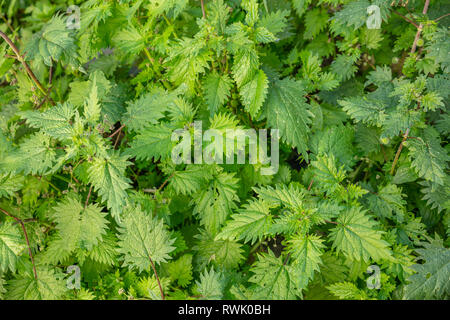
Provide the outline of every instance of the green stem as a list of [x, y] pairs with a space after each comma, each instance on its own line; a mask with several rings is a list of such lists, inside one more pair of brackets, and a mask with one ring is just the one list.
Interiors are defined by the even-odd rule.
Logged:
[[52, 187], [57, 191], [58, 191], [59, 194], [63, 193], [62, 192], [59, 188], [54, 185], [51, 181], [47, 180], [46, 180], [51, 187]]
[[172, 23], [168, 19], [164, 13], [163, 16], [163, 17], [166, 23], [171, 27], [172, 27], [173, 30], [172, 33], [176, 39], [180, 39], [179, 38], [176, 33], [175, 30], [175, 28]]
[[160, 78], [160, 80], [163, 85], [166, 89], [170, 91], [172, 89], [171, 85], [164, 80], [162, 75], [158, 67], [156, 66], [155, 65], [154, 60], [151, 56], [150, 53], [147, 48], [144, 48], [144, 51], [152, 67], [152, 69]]
[[260, 246], [261, 244], [261, 240], [259, 240], [251, 249], [249, 253], [250, 254], [254, 253]]
[[53, 177], [57, 178], [69, 184], [72, 182], [68, 179], [60, 175], [56, 174], [54, 174]]
[[394, 173], [395, 167], [397, 163], [401, 152], [403, 147], [404, 142], [407, 140], [408, 136], [409, 136], [410, 128], [407, 128], [407, 129], [399, 146], [395, 156], [394, 161], [391, 168], [390, 174], [393, 175]]

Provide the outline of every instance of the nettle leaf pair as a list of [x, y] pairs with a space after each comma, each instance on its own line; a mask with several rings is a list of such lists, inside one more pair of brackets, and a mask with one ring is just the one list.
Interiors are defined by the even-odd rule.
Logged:
[[75, 31], [68, 28], [66, 20], [63, 15], [55, 15], [42, 29], [41, 31], [33, 35], [33, 36], [27, 44], [25, 48], [27, 59], [43, 63], [48, 66], [52, 66], [54, 61], [60, 61], [64, 64], [69, 64], [72, 68], [84, 71], [79, 61], [78, 57], [76, 39], [74, 35]]
[[[365, 85], [376, 85], [377, 89], [365, 95], [339, 101], [345, 111], [356, 121], [372, 127], [381, 128], [380, 141], [386, 145], [391, 138], [414, 127], [418, 128], [416, 133], [421, 134], [420, 138], [408, 140], [405, 144], [408, 148], [412, 166], [419, 176], [437, 185], [443, 185], [443, 180], [449, 159], [447, 153], [441, 146], [439, 134], [432, 128], [424, 128], [423, 111], [433, 111], [444, 108], [443, 97], [447, 97], [448, 93], [442, 91], [443, 87], [449, 85], [448, 79], [439, 76], [427, 80], [422, 76], [414, 82], [403, 79], [392, 81], [391, 71], [387, 67], [378, 69], [370, 73]], [[442, 87], [436, 86], [437, 82], [441, 83]]]

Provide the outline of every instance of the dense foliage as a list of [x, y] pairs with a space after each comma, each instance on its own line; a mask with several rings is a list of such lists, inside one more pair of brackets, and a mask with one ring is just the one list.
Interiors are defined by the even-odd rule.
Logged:
[[[0, 47], [0, 299], [447, 299], [450, 295], [450, 180], [448, 174], [449, 97], [450, 75], [449, 1], [441, 0], [202, 0], [71, 0], [0, 0]], [[280, 129], [280, 166], [276, 175], [261, 175], [262, 164], [173, 164], [171, 132], [184, 128], [193, 132], [194, 120], [222, 132], [234, 128]], [[370, 5], [378, 6], [382, 26], [374, 29], [367, 26]], [[79, 5], [81, 20], [77, 28], [77, 8], [69, 5]]]

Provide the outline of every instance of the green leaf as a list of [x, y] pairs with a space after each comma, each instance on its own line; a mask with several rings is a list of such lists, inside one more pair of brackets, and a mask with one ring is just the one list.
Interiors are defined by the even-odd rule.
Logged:
[[351, 97], [344, 100], [338, 100], [339, 104], [342, 106], [343, 110], [347, 112], [356, 122], [360, 122], [371, 125], [380, 127], [383, 123], [387, 116], [385, 112], [385, 107], [383, 103], [379, 101], [372, 100], [364, 96], [359, 96], [355, 97]]
[[254, 78], [240, 88], [240, 95], [246, 110], [252, 117], [256, 117], [267, 96], [268, 81], [267, 77], [263, 71], [259, 70], [255, 75]]
[[423, 200], [426, 200], [431, 209], [435, 209], [436, 208], [439, 213], [442, 211], [450, 211], [450, 176], [446, 175], [444, 179], [444, 184], [443, 186], [426, 181], [418, 182], [424, 187], [420, 190], [424, 195]]
[[313, 235], [306, 235], [298, 234], [288, 240], [288, 250], [293, 260], [291, 266], [296, 269], [300, 277], [300, 282], [299, 287], [303, 289], [307, 288], [309, 281], [313, 279], [315, 272], [319, 272], [320, 268], [319, 267], [322, 262], [321, 257], [326, 247], [323, 243], [323, 241], [320, 237]]
[[213, 235], [204, 230], [200, 230], [196, 236], [195, 234], [196, 241], [193, 250], [197, 252], [194, 260], [201, 270], [211, 263], [216, 267], [221, 268], [232, 269], [237, 268], [244, 259], [242, 245], [236, 241], [232, 240], [221, 240], [215, 239]]
[[87, 97], [89, 97], [92, 92], [94, 85], [97, 87], [97, 94], [98, 102], [101, 106], [101, 115], [100, 120], [105, 123], [112, 126], [121, 119], [124, 109], [123, 105], [127, 99], [125, 90], [122, 84], [118, 85], [106, 78], [103, 72], [99, 70], [91, 72], [87, 81], [74, 81], [69, 85], [71, 89], [68, 98], [68, 103], [69, 103], [77, 107], [85, 104]]
[[109, 266], [114, 265], [117, 261], [117, 250], [116, 252], [117, 244], [117, 238], [110, 232], [103, 236], [101, 241], [95, 246], [92, 249], [89, 253], [89, 258], [98, 263]]
[[262, 200], [257, 201], [253, 200], [248, 204], [244, 205], [244, 208], [237, 213], [232, 215], [231, 218], [232, 218], [216, 237], [216, 239], [234, 239], [243, 240], [252, 244], [257, 241], [268, 235], [268, 232], [272, 224], [272, 218], [270, 214], [271, 204]]
[[94, 124], [100, 120], [101, 111], [101, 107], [99, 103], [98, 93], [98, 89], [96, 83], [96, 77], [95, 75], [91, 89], [91, 91], [88, 98], [86, 99], [84, 107], [84, 115], [87, 121], [93, 124]]
[[158, 87], [154, 87], [147, 93], [142, 96], [134, 102], [128, 102], [127, 111], [123, 119], [123, 123], [126, 124], [127, 128], [136, 132], [140, 132], [149, 125], [157, 124], [160, 119], [164, 117], [164, 112], [167, 111], [176, 98], [177, 92], [169, 93], [163, 89]]
[[301, 16], [306, 12], [308, 7], [312, 1], [313, 0], [292, 0], [292, 4], [295, 10], [299, 17], [303, 17]]
[[417, 272], [408, 278], [409, 283], [405, 288], [404, 299], [448, 299], [450, 292], [450, 283], [448, 280], [450, 276], [450, 249], [431, 243], [423, 243], [424, 247], [423, 249], [416, 249], [420, 260], [425, 262], [422, 264], [416, 264], [411, 267]]
[[354, 300], [367, 300], [367, 294], [363, 291], [357, 288], [354, 283], [348, 282], [339, 282], [341, 283], [336, 283], [329, 286], [327, 288], [332, 294], [341, 299]]
[[329, 17], [326, 11], [318, 8], [308, 11], [305, 16], [305, 25], [306, 29], [304, 35], [304, 39], [312, 39], [324, 29], [327, 25]]
[[232, 71], [233, 77], [238, 87], [239, 88], [252, 79], [253, 79], [255, 73], [258, 69], [260, 64], [259, 59], [257, 52], [253, 49], [240, 49], [234, 57], [234, 62], [232, 67]]
[[46, 170], [52, 166], [56, 157], [56, 152], [51, 146], [51, 141], [50, 137], [41, 132], [37, 132], [24, 140], [20, 145], [19, 149], [12, 153], [4, 159], [5, 165], [10, 168], [12, 172], [16, 171], [21, 171], [25, 174], [44, 174]]
[[176, 239], [171, 239], [170, 234], [167, 230], [162, 220], [153, 217], [141, 211], [140, 207], [134, 207], [127, 210], [119, 227], [119, 253], [123, 256], [124, 265], [132, 269], [137, 268], [140, 272], [150, 269], [152, 263], [159, 264], [170, 259], [169, 253], [176, 249], [172, 245]]
[[435, 63], [440, 64], [441, 68], [447, 75], [450, 70], [450, 61], [449, 57], [446, 53], [449, 49], [449, 45], [448, 41], [449, 33], [448, 28], [440, 27], [433, 35], [431, 44], [428, 48], [428, 57], [434, 58]]
[[166, 61], [170, 66], [168, 73], [169, 78], [171, 82], [178, 86], [184, 83], [192, 94], [195, 92], [195, 88], [198, 82], [199, 75], [205, 73], [209, 67], [208, 63], [211, 59], [211, 51], [203, 49], [206, 43], [203, 38], [186, 38], [179, 40], [169, 49], [170, 54]]
[[255, 296], [254, 299], [285, 300], [293, 300], [300, 294], [299, 289], [299, 277], [294, 267], [285, 264], [281, 256], [277, 258], [275, 257], [274, 253], [270, 251], [266, 254], [261, 254], [258, 256], [258, 260], [253, 266], [251, 270], [253, 274], [249, 280], [251, 283], [255, 284], [254, 292]]
[[222, 299], [225, 286], [224, 278], [222, 274], [217, 272], [212, 268], [210, 270], [206, 270], [201, 274], [199, 280], [201, 281], [196, 281], [197, 287], [197, 291], [201, 294], [202, 299], [211, 300], [218, 300]]
[[328, 156], [323, 154], [322, 156], [318, 156], [316, 160], [311, 162], [315, 179], [315, 183], [319, 185], [321, 189], [325, 191], [329, 194], [332, 194], [342, 188], [340, 184], [345, 178], [345, 173], [342, 165], [341, 168], [337, 168], [335, 159], [333, 155]]
[[6, 299], [11, 300], [59, 300], [63, 298], [63, 296], [67, 289], [64, 282], [61, 278], [61, 276], [58, 277], [52, 269], [37, 268], [38, 279], [35, 279], [33, 274], [30, 272], [16, 277], [8, 282]]
[[412, 165], [417, 174], [421, 177], [434, 183], [441, 185], [444, 183], [445, 171], [447, 167], [447, 163], [450, 159], [449, 155], [445, 149], [441, 147], [439, 138], [433, 130], [426, 130], [424, 133], [424, 139], [412, 139], [405, 141], [405, 145], [408, 147]]
[[170, 186], [172, 186], [178, 195], [179, 194], [190, 195], [198, 191], [205, 183], [209, 177], [208, 172], [203, 166], [195, 165], [190, 165], [183, 171], [175, 171], [170, 181]]
[[228, 20], [230, 12], [229, 10], [230, 8], [225, 4], [223, 0], [214, 0], [205, 3], [208, 9], [208, 13], [207, 18], [215, 27], [219, 34], [223, 33], [225, 29], [227, 20]]
[[444, 109], [445, 105], [444, 106], [443, 98], [438, 94], [435, 92], [429, 92], [424, 95], [423, 95], [421, 100], [424, 111], [434, 111], [437, 109]]
[[361, 44], [369, 49], [374, 50], [379, 49], [381, 45], [381, 41], [383, 40], [383, 36], [381, 30], [379, 29], [371, 29], [363, 28], [360, 35]]
[[297, 186], [293, 184], [287, 186], [280, 184], [278, 184], [275, 189], [271, 186], [263, 187], [256, 187], [252, 189], [259, 195], [259, 198], [270, 203], [273, 203], [279, 206], [280, 205], [289, 208], [293, 210], [301, 211], [303, 207], [303, 202], [305, 195], [304, 191]]
[[95, 158], [90, 166], [88, 170], [88, 178], [90, 183], [94, 186], [94, 190], [98, 192], [102, 199], [107, 202], [107, 206], [111, 211], [112, 215], [117, 218], [119, 217], [128, 197], [126, 190], [130, 188], [130, 180], [124, 174], [128, 164], [127, 157], [116, 152], [113, 152], [104, 158]]
[[356, 0], [344, 5], [343, 9], [335, 13], [334, 18], [333, 18], [337, 23], [349, 26], [351, 26], [355, 29], [359, 28], [365, 24], [367, 19], [367, 8], [372, 4], [367, 0]]
[[166, 123], [159, 124], [148, 126], [142, 130], [140, 132], [131, 143], [128, 152], [128, 154], [139, 159], [149, 160], [153, 158], [156, 160], [168, 158], [171, 154], [172, 149], [175, 144], [172, 141], [172, 134], [176, 128]]
[[343, 261], [342, 256], [337, 256], [331, 251], [327, 251], [321, 256], [322, 264], [320, 268], [321, 272], [317, 275], [322, 283], [333, 283], [341, 281], [347, 278], [348, 274], [348, 268]]
[[44, 62], [48, 66], [52, 66], [52, 60], [70, 64], [75, 69], [83, 70], [78, 60], [77, 48], [76, 41], [73, 30], [67, 28], [65, 19], [63, 15], [56, 15], [46, 24], [45, 24], [41, 31], [33, 35], [32, 39], [25, 45], [26, 58], [32, 60], [36, 59]]
[[330, 69], [331, 71], [344, 81], [349, 79], [353, 77], [353, 75], [357, 72], [358, 68], [355, 64], [359, 57], [354, 55], [350, 56], [342, 54], [341, 54], [337, 56], [337, 57], [332, 63]]
[[120, 50], [128, 55], [137, 55], [145, 49], [146, 40], [142, 30], [138, 30], [137, 28], [131, 25], [126, 29], [120, 30], [114, 37], [114, 41]]
[[18, 261], [19, 256], [24, 252], [26, 248], [26, 244], [23, 237], [23, 234], [19, 226], [10, 221], [8, 222], [2, 222], [0, 226], [0, 271], [5, 272], [8, 270], [15, 272]]
[[309, 106], [306, 102], [304, 97], [305, 93], [300, 82], [290, 79], [284, 79], [282, 80], [277, 80], [270, 85], [265, 107], [267, 114], [268, 123], [271, 128], [280, 130], [281, 137], [283, 141], [296, 148], [307, 158], [307, 145], [309, 136], [311, 120], [314, 116], [309, 110]]
[[375, 70], [370, 72], [367, 77], [365, 84], [366, 87], [371, 84], [373, 84], [379, 87], [383, 86], [385, 83], [393, 81], [392, 80], [392, 70], [387, 66], [377, 66]]
[[161, 15], [165, 13], [170, 14], [170, 17], [176, 18], [185, 8], [189, 1], [185, 0], [181, 0], [177, 1], [173, 0], [166, 0], [160, 1], [156, 0], [152, 0], [151, 2], [150, 0], [149, 12], [154, 16]]
[[218, 110], [227, 100], [229, 98], [232, 86], [232, 82], [227, 74], [221, 75], [215, 72], [208, 75], [205, 79], [203, 84], [204, 90], [204, 94], [206, 102], [207, 102], [211, 118]]
[[46, 134], [56, 139], [64, 140], [66, 139], [70, 139], [74, 133], [70, 122], [76, 111], [74, 107], [67, 103], [59, 104], [43, 112], [35, 111], [26, 111], [21, 113], [22, 118], [25, 118], [28, 124], [32, 127], [40, 129]]
[[[65, 261], [73, 254], [75, 250], [84, 250], [89, 251], [95, 259], [104, 262], [110, 262], [109, 258], [110, 254], [106, 252], [107, 259], [99, 258], [99, 255], [104, 256], [105, 252], [101, 252], [109, 243], [109, 241], [103, 244], [103, 238], [106, 234], [107, 226], [108, 222], [105, 218], [106, 213], [99, 207], [96, 204], [84, 206], [74, 195], [70, 195], [56, 206], [51, 219], [56, 222], [56, 227], [57, 233], [50, 242], [48, 247], [41, 258], [43, 264], [54, 264]], [[80, 255], [80, 251], [75, 252]]]
[[355, 141], [357, 145], [358, 149], [359, 149], [368, 154], [371, 153], [378, 153], [381, 149], [380, 145], [379, 134], [376, 128], [366, 126], [362, 124], [357, 124], [355, 132]]
[[136, 284], [136, 288], [138, 292], [141, 296], [149, 298], [153, 300], [162, 300], [161, 293], [159, 285], [160, 284], [165, 293], [170, 284], [170, 278], [166, 277], [159, 278], [159, 283], [158, 281], [155, 276], [151, 275], [153, 276], [148, 276], [143, 278]]
[[262, 17], [258, 20], [257, 25], [258, 28], [263, 28], [275, 36], [280, 33], [285, 29], [287, 25], [287, 21], [286, 16], [289, 16], [290, 11], [286, 10], [278, 10], [276, 11], [272, 11], [267, 13]]
[[6, 282], [3, 277], [3, 275], [0, 275], [0, 299], [2, 300], [4, 299], [4, 295], [6, 292], [5, 286]]
[[371, 219], [369, 215], [359, 207], [350, 207], [340, 214], [337, 220], [337, 226], [331, 230], [330, 238], [333, 242], [333, 248], [336, 248], [338, 252], [342, 252], [351, 259], [358, 261], [363, 261], [368, 262], [371, 258], [375, 261], [388, 260], [392, 258], [392, 253], [387, 242], [381, 239], [384, 232], [377, 229], [378, 223]]
[[108, 221], [105, 218], [106, 213], [102, 212], [102, 208], [95, 204], [91, 204], [84, 207], [79, 200], [71, 196], [69, 196], [55, 207], [52, 218], [56, 223], [56, 228], [58, 231], [61, 238], [68, 243], [72, 241], [75, 243], [75, 246], [80, 248], [90, 250], [99, 243], [99, 242], [106, 233]]
[[310, 145], [311, 151], [318, 155], [322, 154], [333, 155], [337, 162], [342, 165], [348, 170], [352, 167], [355, 161], [353, 155], [355, 154], [355, 150], [353, 144], [355, 130], [351, 127], [337, 126], [331, 126], [333, 127], [325, 128], [318, 132], [312, 137]]
[[403, 198], [402, 190], [394, 184], [388, 184], [380, 189], [376, 194], [370, 194], [368, 197], [368, 201], [369, 207], [377, 216], [381, 217], [392, 218], [393, 214], [403, 215], [406, 211], [405, 206], [406, 202]]
[[175, 261], [171, 262], [167, 265], [167, 270], [169, 274], [172, 281], [176, 281], [182, 287], [187, 287], [191, 282], [193, 278], [192, 273], [192, 254], [185, 254]]
[[258, 10], [258, 4], [257, 0], [242, 0], [242, 1], [241, 5], [243, 9], [247, 11], [246, 18], [245, 16], [245, 21], [249, 26], [253, 26], [258, 20], [259, 19]]
[[16, 192], [22, 188], [24, 183], [24, 177], [19, 175], [5, 174], [0, 174], [0, 198], [3, 197], [13, 197], [15, 192]]
[[255, 38], [257, 42], [262, 43], [268, 43], [276, 41], [277, 39], [274, 34], [273, 34], [268, 30], [264, 27], [257, 27], [255, 31]]
[[237, 193], [237, 184], [239, 180], [234, 177], [234, 174], [221, 172], [213, 176], [213, 179], [209, 181], [206, 188], [201, 190], [194, 195], [191, 204], [195, 204], [193, 211], [194, 215], [197, 215], [200, 219], [200, 224], [204, 226], [209, 231], [213, 233], [217, 232], [236, 206], [235, 202], [238, 200]]

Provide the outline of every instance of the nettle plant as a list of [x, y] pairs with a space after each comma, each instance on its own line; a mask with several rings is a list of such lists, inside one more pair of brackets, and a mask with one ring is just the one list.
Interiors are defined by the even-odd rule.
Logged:
[[[7, 299], [447, 299], [450, 294], [450, 213], [448, 162], [450, 55], [448, 1], [386, 0], [263, 0], [177, 0], [1, 1], [0, 33], [0, 279], [0, 298]], [[175, 164], [170, 155], [177, 142], [171, 134], [179, 128], [194, 133], [194, 121], [201, 121], [204, 129], [276, 129], [280, 136], [279, 171], [273, 175], [260, 174], [264, 164]], [[380, 19], [380, 29], [373, 29], [368, 19]]]

